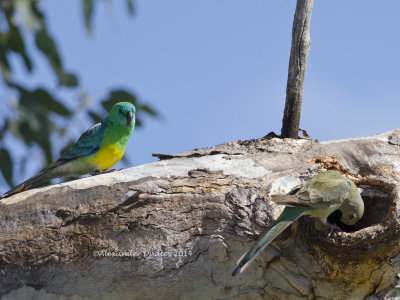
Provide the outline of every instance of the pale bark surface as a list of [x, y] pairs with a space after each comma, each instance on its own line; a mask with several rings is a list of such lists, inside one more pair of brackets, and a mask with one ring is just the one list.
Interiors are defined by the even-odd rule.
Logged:
[[[3, 200], [0, 206], [0, 292], [4, 299], [55, 299], [111, 299], [364, 299], [378, 299], [399, 296], [400, 250], [399, 188], [400, 168], [400, 129], [392, 132], [370, 137], [321, 143], [305, 139], [292, 140], [276, 138], [234, 142], [184, 153], [169, 159], [116, 172], [25, 192]], [[282, 209], [268, 201], [269, 194], [285, 193], [325, 168], [334, 168], [355, 179], [363, 190], [362, 195], [366, 205], [365, 215], [359, 224], [327, 238], [329, 230], [317, 220], [305, 217], [296, 222], [262, 252], [244, 273], [232, 278], [231, 274], [237, 260], [252, 244], [258, 235], [278, 216]]]

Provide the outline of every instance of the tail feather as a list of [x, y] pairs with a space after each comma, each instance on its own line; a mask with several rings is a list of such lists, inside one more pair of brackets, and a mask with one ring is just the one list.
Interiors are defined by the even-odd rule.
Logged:
[[32, 177], [20, 184], [10, 190], [2, 195], [0, 195], [0, 199], [6, 198], [21, 192], [34, 188], [47, 181], [56, 177], [51, 172], [53, 168], [49, 169], [46, 169], [42, 171], [38, 174]]
[[286, 207], [282, 213], [279, 217], [273, 224], [271, 228], [264, 231], [260, 236], [257, 241], [238, 261], [235, 269], [232, 273], [232, 277], [240, 273], [246, 269], [262, 250], [278, 236], [282, 232], [292, 223], [303, 215], [307, 209], [302, 207]]

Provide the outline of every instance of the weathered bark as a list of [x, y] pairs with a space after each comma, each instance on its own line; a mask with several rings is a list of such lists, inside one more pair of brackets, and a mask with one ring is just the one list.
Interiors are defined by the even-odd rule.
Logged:
[[308, 58], [311, 43], [310, 36], [310, 26], [313, 4], [314, 0], [297, 0], [296, 8], [292, 30], [292, 40], [290, 58], [289, 62], [288, 77], [286, 92], [286, 100], [281, 133], [282, 137], [293, 138], [298, 138], [300, 119], [304, 82]]
[[[184, 153], [169, 159], [108, 174], [83, 179], [25, 192], [3, 200], [0, 210], [0, 292], [6, 299], [43, 298], [50, 296], [74, 297], [136, 299], [358, 299], [368, 296], [372, 299], [399, 294], [400, 252], [399, 190], [400, 166], [400, 129], [392, 132], [371, 137], [321, 143], [307, 139], [285, 140], [274, 138], [235, 142]], [[286, 192], [326, 168], [333, 168], [355, 179], [360, 187], [364, 188], [362, 195], [366, 205], [365, 217], [353, 227], [342, 227], [346, 231], [327, 236], [330, 230], [315, 219], [304, 217], [296, 222], [262, 252], [244, 273], [232, 278], [231, 274], [237, 260], [252, 244], [259, 233], [267, 227], [282, 209], [269, 201], [267, 195]], [[331, 221], [335, 222], [337, 216], [333, 215]]]

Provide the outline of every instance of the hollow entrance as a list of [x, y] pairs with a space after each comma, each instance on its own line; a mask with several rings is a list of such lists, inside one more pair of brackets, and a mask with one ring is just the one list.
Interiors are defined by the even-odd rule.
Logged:
[[338, 226], [345, 232], [354, 232], [383, 222], [388, 215], [392, 204], [393, 200], [390, 194], [379, 187], [363, 185], [359, 185], [361, 196], [364, 202], [365, 207], [363, 216], [360, 221], [353, 225], [346, 225], [340, 221], [341, 216], [341, 212], [337, 210], [331, 214], [328, 218], [329, 222]]

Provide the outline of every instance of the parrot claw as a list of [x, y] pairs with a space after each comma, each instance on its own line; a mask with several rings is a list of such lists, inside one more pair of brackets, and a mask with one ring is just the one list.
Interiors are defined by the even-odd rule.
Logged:
[[112, 170], [108, 170], [102, 171], [96, 170], [93, 172], [89, 174], [92, 176], [96, 176], [98, 175], [110, 173], [116, 171], [115, 169], [110, 169]]
[[333, 224], [329, 222], [327, 222], [326, 225], [328, 225], [331, 229], [328, 235], [328, 237], [331, 237], [335, 230], [339, 231], [337, 232], [341, 232], [343, 231], [340, 227], [335, 224]]

